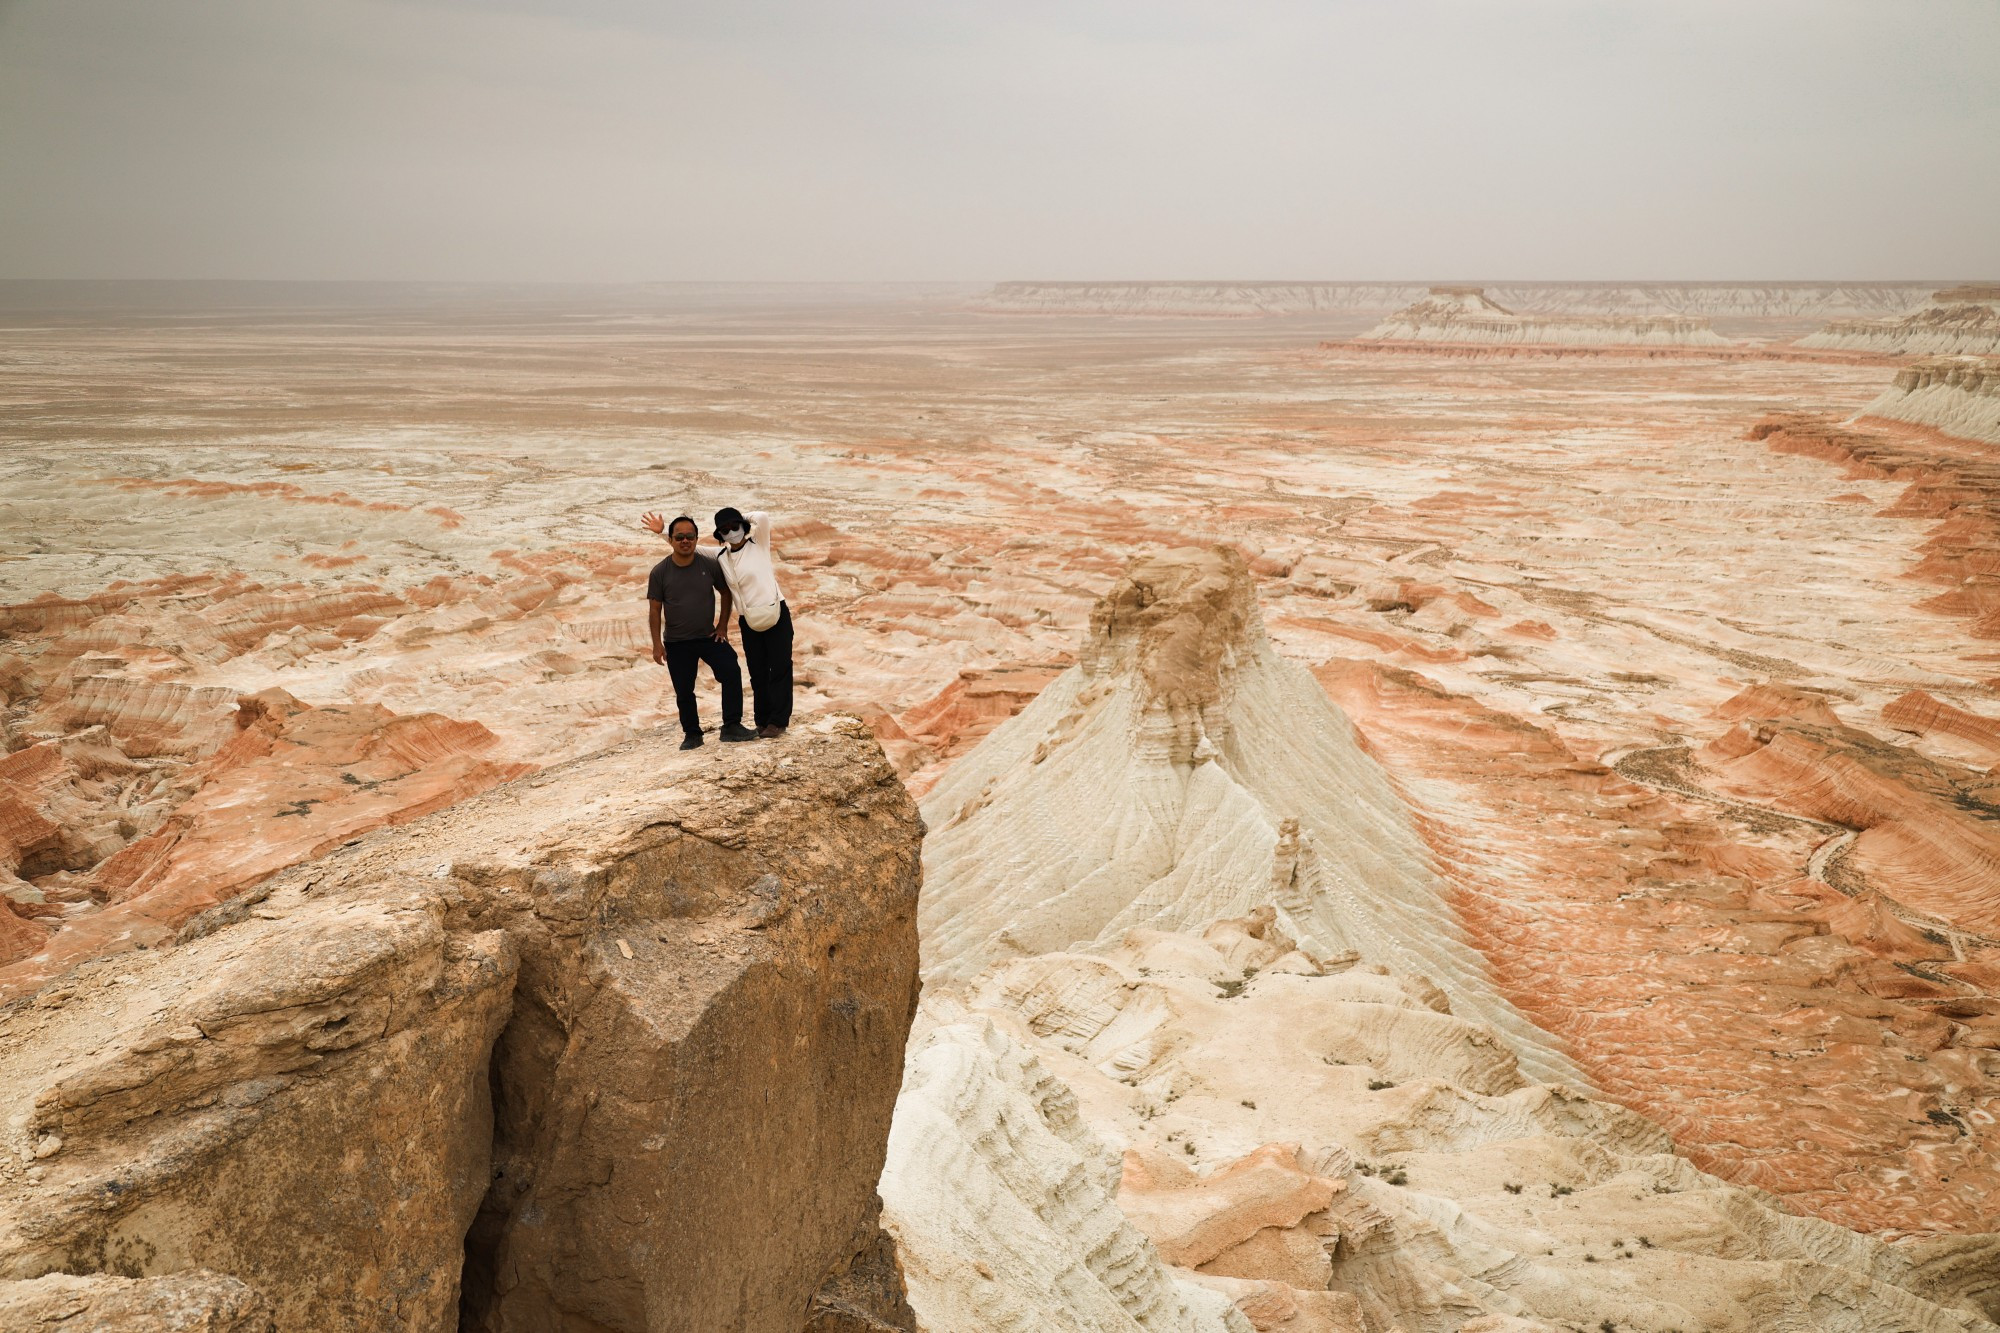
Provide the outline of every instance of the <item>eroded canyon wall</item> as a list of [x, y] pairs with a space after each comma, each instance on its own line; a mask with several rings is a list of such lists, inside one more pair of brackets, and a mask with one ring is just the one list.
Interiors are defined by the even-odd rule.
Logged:
[[822, 1285], [850, 1306], [874, 1237], [875, 1189], [916, 992], [915, 903], [921, 830], [914, 807], [863, 724], [836, 715], [779, 743], [714, 759], [677, 752], [675, 734], [655, 734], [545, 772], [288, 870], [183, 927], [172, 944], [79, 965], [0, 1014], [0, 1085], [11, 1153], [0, 1167], [0, 1276], [24, 1284], [52, 1273], [158, 1279], [201, 1269], [238, 1281], [271, 1307], [279, 1330], [805, 1329]]
[[1927, 427], [1953, 437], [2000, 445], [2000, 362], [1974, 358], [1926, 360], [1899, 371], [1892, 386], [1866, 407], [1860, 416]]

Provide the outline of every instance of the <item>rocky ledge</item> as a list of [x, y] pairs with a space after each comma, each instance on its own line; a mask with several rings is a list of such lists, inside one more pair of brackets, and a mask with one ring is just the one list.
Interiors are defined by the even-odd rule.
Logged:
[[171, 945], [86, 962], [0, 1012], [0, 1311], [8, 1328], [117, 1317], [117, 1327], [312, 1330], [834, 1330], [909, 1327], [894, 1258], [877, 1227], [875, 1193], [917, 990], [915, 915], [921, 822], [863, 724], [836, 716], [782, 742], [682, 755], [659, 733], [509, 784], [431, 817], [355, 840], [187, 923]]

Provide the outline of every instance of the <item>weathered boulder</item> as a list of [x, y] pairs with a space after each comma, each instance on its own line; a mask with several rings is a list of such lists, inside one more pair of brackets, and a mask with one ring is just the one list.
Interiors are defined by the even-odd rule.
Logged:
[[56, 1272], [153, 1278], [203, 1269], [238, 1279], [270, 1301], [277, 1330], [455, 1329], [802, 1330], [821, 1286], [862, 1281], [892, 1322], [901, 1297], [893, 1255], [873, 1257], [875, 1194], [916, 991], [915, 907], [921, 822], [876, 744], [859, 723], [837, 717], [779, 743], [684, 756], [659, 734], [550, 770], [281, 874], [263, 890], [190, 922], [176, 945], [89, 963], [0, 1014], [0, 1102], [10, 1151], [0, 1166], [0, 1278], [25, 1280]]
[[0, 1327], [11, 1333], [270, 1333], [272, 1326], [270, 1307], [263, 1297], [236, 1279], [200, 1271], [165, 1277], [138, 1279], [99, 1275], [54, 1274], [30, 1281], [0, 1283]]

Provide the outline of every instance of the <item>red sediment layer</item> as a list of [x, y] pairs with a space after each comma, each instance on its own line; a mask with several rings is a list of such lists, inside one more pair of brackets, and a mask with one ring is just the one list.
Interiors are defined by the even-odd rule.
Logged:
[[1690, 1159], [1717, 1175], [1777, 1192], [1798, 1209], [1850, 1227], [1899, 1235], [1990, 1229], [2000, 1186], [2000, 1000], [2000, 949], [1971, 950], [1957, 959], [1950, 944], [1897, 918], [1892, 904], [1869, 892], [1850, 898], [1803, 873], [1824, 832], [1801, 825], [1754, 821], [1641, 785], [1573, 754], [1554, 733], [1447, 691], [1412, 671], [1336, 660], [1316, 673], [1392, 774], [1420, 781], [1433, 803], [1419, 825], [1455, 895], [1458, 914], [1509, 1000], [1562, 1040], [1607, 1093], [1667, 1126]]
[[1985, 776], [1967, 772], [1959, 783], [1943, 767], [1844, 727], [1767, 719], [1736, 727], [1700, 752], [1718, 791], [1861, 832], [1848, 859], [1871, 888], [1942, 923], [2000, 938], [2000, 809], [1985, 806], [1978, 794]]
[[1906, 694], [1884, 706], [1881, 717], [1891, 725], [1919, 735], [1941, 734], [1968, 742], [1993, 756], [2000, 757], [2000, 720], [1963, 710], [1919, 690]]
[[532, 766], [489, 758], [498, 741], [484, 726], [428, 714], [398, 715], [376, 705], [312, 708], [275, 689], [243, 698], [233, 738], [184, 776], [191, 792], [156, 831], [130, 842], [67, 886], [104, 905], [61, 918], [55, 934], [0, 954], [0, 999], [24, 993], [85, 958], [158, 943], [199, 912], [238, 895], [284, 867], [316, 857], [371, 829], [406, 822], [532, 770]]

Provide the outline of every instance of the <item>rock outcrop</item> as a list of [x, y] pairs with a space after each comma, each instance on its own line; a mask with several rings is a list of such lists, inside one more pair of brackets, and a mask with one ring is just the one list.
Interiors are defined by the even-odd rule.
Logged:
[[996, 960], [1118, 941], [1132, 928], [1176, 929], [1273, 901], [1283, 929], [1316, 959], [1355, 952], [1435, 977], [1459, 1008], [1513, 1034], [1527, 1059], [1548, 1078], [1577, 1077], [1566, 1056], [1495, 993], [1479, 956], [1463, 940], [1403, 803], [1307, 670], [1276, 655], [1264, 633], [1247, 564], [1233, 548], [1179, 550], [1137, 561], [1096, 607], [1079, 662], [954, 766], [925, 799], [927, 888], [922, 911], [925, 969], [940, 979], [963, 979]]
[[20, 1283], [0, 1281], [0, 1327], [12, 1333], [272, 1333], [270, 1304], [240, 1281], [201, 1271], [141, 1279], [99, 1275], [83, 1277], [59, 1273]]
[[1679, 314], [1641, 316], [1523, 315], [1497, 304], [1476, 287], [1432, 287], [1424, 298], [1393, 314], [1359, 337], [1362, 341], [1511, 346], [1618, 347], [1726, 347], [1732, 345], [1711, 328], [1706, 317]]
[[714, 758], [678, 753], [674, 734], [655, 734], [523, 780], [283, 872], [184, 925], [172, 944], [79, 965], [0, 1013], [0, 1094], [10, 1155], [0, 1167], [0, 1277], [29, 1287], [55, 1273], [165, 1281], [203, 1270], [244, 1285], [281, 1330], [822, 1330], [852, 1328], [869, 1296], [892, 1319], [901, 1303], [874, 1229], [875, 1191], [915, 995], [916, 811], [862, 723], [833, 716], [785, 742]]
[[1932, 428], [1946, 435], [1988, 444], [2000, 444], [2000, 362], [1972, 358], [1931, 360], [1914, 364], [1896, 374], [1893, 385], [1865, 408], [1860, 417], [1899, 422]]
[[[1968, 1236], [1898, 1247], [1783, 1210], [1767, 1195], [1709, 1177], [1678, 1156], [1660, 1127], [1574, 1087], [1525, 1079], [1504, 1036], [1449, 1012], [1424, 980], [1345, 960], [1322, 967], [1277, 930], [1271, 908], [1181, 933], [1135, 930], [1118, 946], [999, 963], [950, 1004], [926, 999], [937, 1024], [911, 1061], [884, 1198], [907, 1250], [951, 1258], [912, 1269], [912, 1301], [929, 1328], [952, 1330], [1064, 1327], [1214, 1329], [1214, 1316], [1151, 1313], [1194, 1284], [1230, 1300], [1251, 1328], [1299, 1333], [1460, 1333], [1464, 1330], [1651, 1330], [1993, 1333], [2000, 1306], [2000, 1236]], [[1110, 1267], [1134, 1296], [1128, 1321], [1070, 1317], [1072, 1292], [1105, 1290], [1078, 1275]], [[978, 1107], [1031, 1087], [1044, 1124], [1061, 1126], [1064, 1149]], [[1070, 1245], [1024, 1256], [1015, 1246], [1021, 1204], [1066, 1222]], [[964, 1163], [1010, 1151], [1009, 1190]], [[1152, 1248], [1138, 1251], [1104, 1215], [1107, 1196]], [[1097, 1145], [1123, 1157], [1115, 1195], [1092, 1158]]]
[[1172, 1274], [1114, 1200], [1120, 1168], [1081, 1113], [1074, 1094], [1039, 1062], [1033, 1043], [1018, 1025], [976, 1014], [947, 999], [927, 1003], [912, 1044], [881, 1186], [887, 1219], [904, 1262], [912, 1304], [925, 1333], [1036, 1333], [1055, 1326], [1090, 1333], [1250, 1333], [1228, 1300]]
[[1892, 355], [2000, 355], [2000, 285], [1982, 284], [1961, 286], [1936, 292], [1928, 304], [1901, 317], [1887, 320], [1844, 319], [1831, 322], [1822, 330], [1798, 341], [1798, 346], [1819, 349], [1875, 352]]

